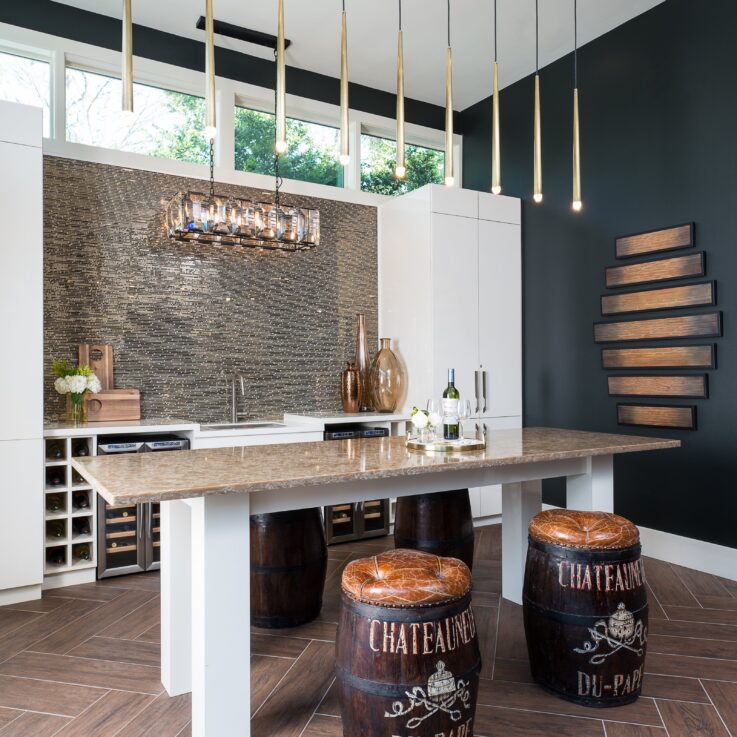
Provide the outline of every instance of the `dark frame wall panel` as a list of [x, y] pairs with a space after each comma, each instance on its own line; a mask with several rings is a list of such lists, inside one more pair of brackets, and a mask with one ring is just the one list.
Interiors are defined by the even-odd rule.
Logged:
[[607, 267], [605, 270], [606, 288], [614, 288], [666, 281], [690, 277], [702, 277], [706, 274], [705, 259], [705, 253], [701, 251], [696, 253], [641, 262], [637, 263]]
[[716, 304], [716, 282], [711, 281], [683, 285], [638, 291], [601, 295], [601, 312], [603, 316], [688, 307], [705, 306], [711, 306]]
[[594, 338], [596, 343], [611, 342], [666, 339], [690, 337], [720, 337], [722, 330], [721, 311], [694, 315], [613, 322], [600, 322], [594, 323]]
[[678, 405], [617, 404], [617, 417], [619, 425], [630, 426], [693, 430], [697, 429], [696, 407], [692, 405]]
[[607, 369], [712, 369], [716, 368], [716, 347], [713, 343], [703, 345], [654, 347], [622, 348], [602, 348], [602, 368]]
[[693, 375], [646, 375], [628, 376], [620, 375], [608, 377], [608, 390], [610, 396], [657, 397], [708, 398], [708, 383], [706, 374], [695, 374]]
[[615, 257], [620, 259], [692, 247], [694, 243], [694, 223], [688, 223], [680, 225], [618, 237], [615, 240]]

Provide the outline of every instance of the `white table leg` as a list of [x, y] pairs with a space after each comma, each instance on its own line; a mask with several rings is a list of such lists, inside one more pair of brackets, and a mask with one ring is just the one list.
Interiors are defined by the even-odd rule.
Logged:
[[567, 477], [567, 508], [586, 511], [596, 511], [613, 512], [613, 455], [608, 455], [592, 457], [588, 459], [589, 471], [585, 474]]
[[187, 502], [178, 500], [160, 503], [161, 519], [161, 676], [164, 687], [171, 697], [192, 691], [191, 614], [191, 514]]
[[524, 482], [507, 484], [502, 485], [502, 596], [518, 604], [522, 604], [522, 594], [524, 578], [524, 572], [528, 542], [528, 527], [531, 519], [542, 510], [542, 481], [537, 480]]
[[250, 737], [250, 621], [249, 496], [245, 494], [207, 496], [190, 502], [192, 517], [192, 737]]

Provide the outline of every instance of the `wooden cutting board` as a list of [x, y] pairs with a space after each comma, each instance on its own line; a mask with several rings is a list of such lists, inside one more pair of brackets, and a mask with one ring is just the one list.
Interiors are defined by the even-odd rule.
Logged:
[[78, 353], [79, 365], [89, 365], [100, 381], [103, 390], [112, 390], [114, 385], [113, 348], [111, 345], [101, 344], [82, 344], [78, 346]]
[[140, 391], [135, 389], [109, 389], [90, 396], [88, 400], [88, 421], [92, 422], [137, 420], [141, 418]]

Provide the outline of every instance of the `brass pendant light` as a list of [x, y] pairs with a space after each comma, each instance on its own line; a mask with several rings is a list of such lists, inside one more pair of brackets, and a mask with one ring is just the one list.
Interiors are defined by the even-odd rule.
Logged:
[[576, 212], [580, 212], [582, 208], [581, 179], [580, 145], [579, 126], [579, 104], [577, 50], [577, 0], [574, 0], [574, 79], [573, 102], [573, 176], [572, 209]]
[[350, 160], [349, 127], [349, 96], [348, 63], [347, 20], [345, 5], [345, 0], [343, 0], [342, 7], [341, 64], [340, 93], [340, 118], [341, 122], [340, 137], [340, 164], [345, 167], [349, 164]]
[[394, 171], [395, 178], [403, 180], [406, 176], [405, 145], [405, 112], [404, 89], [404, 65], [403, 42], [402, 19], [402, 0], [399, 0], [399, 20], [397, 62], [397, 98], [396, 121], [397, 126], [396, 141], [397, 146], [396, 161], [396, 165]]
[[206, 62], [205, 66], [206, 84], [206, 118], [204, 134], [206, 140], [210, 141], [214, 139], [217, 133], [216, 110], [215, 52], [214, 35], [213, 0], [206, 0]]
[[493, 194], [501, 194], [501, 165], [500, 142], [500, 107], [498, 81], [497, 28], [497, 0], [494, 0], [493, 10], [494, 16], [494, 51], [493, 74], [492, 109], [492, 183], [491, 190]]
[[277, 42], [276, 53], [276, 126], [275, 152], [279, 156], [285, 153], [287, 149], [286, 118], [286, 75], [285, 52], [284, 7], [284, 0], [278, 0]]
[[534, 82], [534, 161], [533, 184], [533, 198], [536, 203], [540, 203], [543, 199], [542, 184], [542, 153], [541, 130], [540, 89], [539, 64], [539, 0], [536, 0], [535, 6], [536, 18], [536, 70]]
[[133, 75], [132, 20], [132, 0], [123, 0], [122, 39], [122, 112], [127, 113], [133, 113], [134, 109]]
[[450, 0], [447, 0], [448, 15], [447, 26], [447, 32], [448, 40], [446, 64], [446, 102], [445, 125], [445, 186], [454, 186], [453, 133], [453, 102], [452, 83], [453, 79], [452, 62], [452, 52], [450, 26]]

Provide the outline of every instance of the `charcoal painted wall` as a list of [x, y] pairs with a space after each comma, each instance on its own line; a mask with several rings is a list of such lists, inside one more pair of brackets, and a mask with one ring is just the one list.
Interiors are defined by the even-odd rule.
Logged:
[[[532, 185], [532, 78], [526, 79], [501, 92], [504, 192], [525, 198], [524, 217], [525, 424], [676, 437], [683, 441], [683, 449], [616, 459], [616, 510], [644, 526], [737, 548], [737, 338], [734, 327], [737, 316], [737, 97], [734, 80], [734, 29], [737, 25], [737, 5], [731, 0], [669, 0], [581, 49], [580, 71], [584, 212], [571, 214], [571, 107], [572, 61], [570, 56], [541, 70], [545, 202], [538, 206], [529, 202]], [[592, 341], [592, 322], [599, 318], [599, 297], [604, 291], [604, 267], [614, 262], [614, 236], [690, 221], [696, 222], [697, 248], [707, 251], [707, 274], [718, 281], [718, 303], [724, 314], [724, 337], [717, 341], [718, 370], [710, 372], [710, 399], [698, 401], [699, 429], [695, 432], [626, 429], [616, 426], [615, 399], [607, 397], [606, 376], [600, 365], [600, 350]], [[485, 101], [464, 112], [464, 186], [487, 191], [490, 183], [489, 159], [490, 102]], [[546, 486], [546, 500], [561, 501], [560, 483]]]

